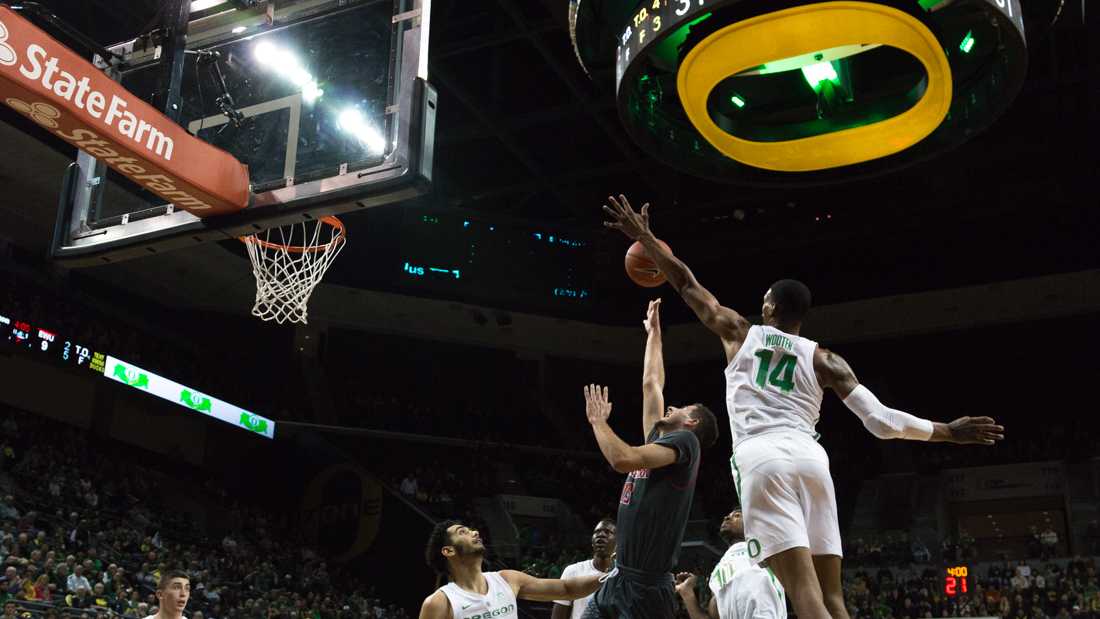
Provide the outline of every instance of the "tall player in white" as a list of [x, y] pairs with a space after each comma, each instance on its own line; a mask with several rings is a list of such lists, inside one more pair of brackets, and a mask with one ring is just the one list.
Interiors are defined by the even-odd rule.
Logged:
[[800, 619], [848, 619], [841, 587], [841, 544], [834, 491], [826, 452], [814, 439], [824, 388], [832, 389], [876, 437], [989, 445], [1003, 438], [1003, 428], [988, 417], [962, 417], [948, 424], [929, 421], [885, 406], [861, 384], [843, 358], [798, 335], [811, 302], [808, 287], [794, 280], [777, 281], [763, 296], [762, 326], [753, 326], [737, 312], [724, 306], [696, 280], [689, 268], [658, 242], [649, 227], [648, 203], [637, 213], [622, 195], [602, 208], [613, 220], [604, 224], [643, 244], [659, 269], [705, 326], [721, 338], [726, 357], [727, 404], [733, 441], [732, 472], [744, 512], [747, 543], [753, 559], [770, 567], [782, 583]]

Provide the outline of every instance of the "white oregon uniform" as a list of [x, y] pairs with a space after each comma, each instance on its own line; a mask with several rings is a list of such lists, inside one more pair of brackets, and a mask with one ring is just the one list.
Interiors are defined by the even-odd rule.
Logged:
[[[607, 574], [607, 572], [602, 572], [595, 567], [592, 558], [581, 562], [574, 563], [566, 567], [563, 571], [560, 578], [564, 579], [596, 575], [602, 576]], [[555, 601], [556, 605], [571, 606], [570, 619], [580, 619], [595, 593], [573, 601], [559, 600]]]
[[826, 452], [816, 441], [815, 426], [819, 417], [823, 393], [812, 364], [817, 342], [765, 326], [751, 326], [742, 346], [725, 370], [727, 388], [726, 397], [733, 443], [732, 470], [744, 517], [748, 553], [751, 559], [758, 562], [790, 548], [807, 547], [813, 555], [842, 555], [835, 495]]
[[440, 588], [447, 597], [451, 605], [453, 619], [518, 619], [516, 598], [511, 587], [498, 572], [487, 572], [483, 574], [488, 584], [488, 590], [486, 594], [482, 595], [462, 589], [452, 582]]
[[708, 585], [717, 602], [717, 607], [720, 619], [787, 619], [787, 611], [784, 590], [776, 577], [768, 570], [754, 565], [748, 554], [748, 546], [746, 542], [738, 542], [729, 548], [712, 572]]

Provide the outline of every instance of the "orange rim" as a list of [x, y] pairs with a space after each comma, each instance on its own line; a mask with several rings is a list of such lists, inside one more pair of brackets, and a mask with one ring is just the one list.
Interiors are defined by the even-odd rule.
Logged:
[[343, 223], [335, 216], [324, 216], [317, 220], [321, 224], [327, 224], [336, 230], [336, 236], [329, 242], [321, 245], [303, 246], [286, 245], [267, 241], [259, 238], [255, 235], [238, 237], [241, 242], [248, 243], [254, 243], [262, 247], [269, 249], [283, 250], [292, 253], [313, 253], [325, 251], [334, 245], [345, 240], [345, 228]]

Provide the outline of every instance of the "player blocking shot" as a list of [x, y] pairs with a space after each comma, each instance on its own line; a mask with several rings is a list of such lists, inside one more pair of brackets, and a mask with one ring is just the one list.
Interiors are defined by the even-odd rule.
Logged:
[[681, 597], [691, 619], [786, 619], [787, 611], [785, 595], [782, 586], [772, 572], [753, 563], [750, 557], [750, 549], [745, 539], [742, 513], [740, 509], [735, 509], [721, 521], [719, 534], [730, 546], [712, 571], [707, 583], [712, 595], [706, 609], [700, 604], [695, 593], [696, 575], [684, 572], [677, 575], [676, 591]]
[[448, 520], [437, 523], [429, 538], [425, 553], [426, 562], [437, 574], [449, 582], [424, 599], [419, 615], [419, 619], [515, 619], [519, 618], [517, 599], [537, 601], [576, 600], [591, 595], [600, 585], [600, 576], [595, 574], [559, 579], [539, 579], [517, 570], [502, 570], [498, 572], [482, 572], [485, 550], [478, 531], [458, 521]]
[[659, 310], [660, 300], [650, 302], [645, 323], [647, 338], [643, 374], [642, 446], [632, 446], [620, 439], [608, 424], [612, 406], [607, 388], [592, 384], [584, 388], [586, 413], [602, 453], [614, 470], [628, 475], [621, 493], [617, 517], [617, 564], [582, 615], [583, 619], [612, 619], [667, 618], [675, 615], [676, 605], [671, 569], [675, 566], [692, 503], [702, 451], [712, 446], [717, 437], [717, 422], [712, 412], [701, 404], [665, 408], [663, 391], [665, 378]]
[[720, 338], [726, 357], [726, 399], [733, 443], [732, 472], [742, 507], [751, 560], [764, 563], [778, 576], [800, 619], [848, 619], [841, 588], [842, 551], [834, 490], [826, 451], [817, 443], [815, 430], [825, 389], [832, 390], [876, 438], [991, 445], [1003, 438], [1003, 429], [990, 417], [961, 417], [949, 423], [933, 422], [886, 406], [868, 389], [860, 384], [850, 365], [839, 355], [800, 335], [803, 321], [811, 306], [811, 293], [803, 283], [789, 279], [777, 281], [764, 294], [761, 311], [763, 325], [753, 325], [739, 313], [720, 304], [713, 294], [701, 285], [686, 264], [674, 256], [650, 229], [648, 203], [638, 213], [621, 194], [602, 208], [611, 219], [604, 224], [641, 243], [665, 277], [707, 328]]

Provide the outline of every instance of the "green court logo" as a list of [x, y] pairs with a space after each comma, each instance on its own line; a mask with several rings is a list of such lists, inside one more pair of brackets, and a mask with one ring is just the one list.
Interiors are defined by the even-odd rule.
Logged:
[[242, 412], [240, 418], [239, 424], [246, 429], [259, 434], [266, 434], [268, 430], [268, 424], [267, 420], [251, 414], [247, 412]]
[[180, 396], [180, 400], [182, 404], [198, 412], [209, 413], [212, 411], [212, 403], [210, 398], [197, 393], [193, 393], [188, 389], [182, 389]]
[[114, 368], [113, 373], [114, 377], [120, 381], [132, 387], [146, 389], [149, 387], [149, 379], [147, 374], [143, 372], [139, 372], [132, 369], [128, 368], [123, 364], [117, 363]]

